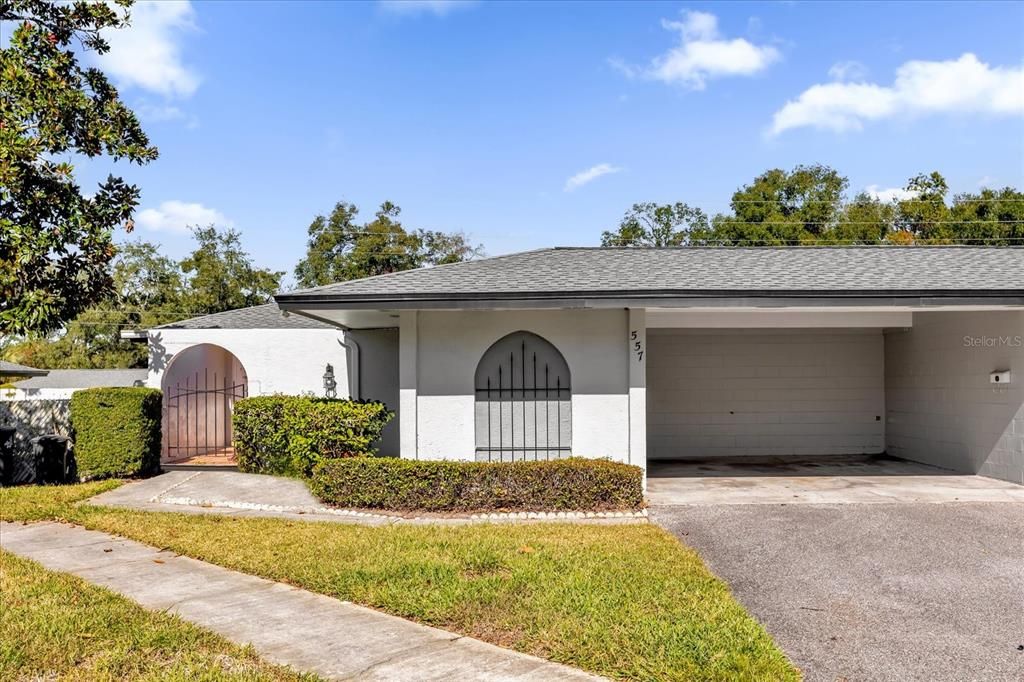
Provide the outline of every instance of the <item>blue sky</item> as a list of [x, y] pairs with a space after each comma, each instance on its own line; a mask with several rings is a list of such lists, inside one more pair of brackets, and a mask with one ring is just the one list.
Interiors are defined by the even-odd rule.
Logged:
[[731, 192], [767, 168], [825, 162], [850, 177], [852, 190], [900, 188], [913, 173], [940, 170], [956, 192], [1024, 182], [1024, 3], [862, 4], [814, 3], [491, 3], [167, 2], [135, 8], [135, 27], [112, 38], [115, 50], [101, 62], [139, 113], [162, 157], [144, 169], [106, 161], [80, 166], [84, 187], [112, 169], [143, 188], [136, 235], [160, 243], [172, 257], [188, 251], [187, 221], [214, 221], [240, 229], [246, 246], [260, 264], [290, 272], [304, 251], [308, 222], [341, 199], [356, 203], [367, 218], [385, 198], [401, 205], [406, 227], [465, 231], [491, 255], [551, 245], [590, 245], [636, 201], [685, 201], [712, 212], [726, 208]]

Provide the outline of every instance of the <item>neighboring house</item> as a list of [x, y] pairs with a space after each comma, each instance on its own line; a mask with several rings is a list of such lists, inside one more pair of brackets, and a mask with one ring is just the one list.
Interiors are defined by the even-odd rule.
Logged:
[[[148, 329], [149, 361], [147, 385], [163, 390], [164, 419], [163, 460], [168, 463], [227, 450], [231, 445], [231, 416], [235, 400], [248, 396], [284, 394], [327, 395], [326, 383], [334, 382], [336, 396], [377, 399], [392, 405], [397, 403], [397, 366], [388, 359], [397, 353], [397, 333], [392, 331], [345, 332], [335, 325], [285, 313], [273, 303], [189, 319]], [[386, 428], [380, 448], [382, 454], [398, 454], [397, 426]], [[383, 349], [385, 357], [378, 357], [378, 349]]]
[[112, 387], [145, 386], [148, 371], [144, 369], [53, 369], [42, 375], [15, 382], [13, 391], [4, 391], [7, 397], [14, 400], [36, 399], [41, 400], [68, 400], [74, 392], [81, 389], [99, 387]]
[[[457, 460], [540, 459], [569, 456], [605, 457], [646, 467], [649, 459], [881, 453], [1024, 484], [1024, 249], [977, 247], [876, 247], [734, 248], [657, 249], [555, 248], [374, 277], [277, 295], [277, 305], [293, 314], [283, 320], [272, 307], [259, 312], [277, 324], [314, 325], [287, 330], [263, 329], [264, 322], [222, 324], [223, 328], [152, 329], [151, 344], [168, 356], [192, 344], [214, 343], [231, 351], [246, 368], [250, 392], [320, 390], [324, 363], [334, 362], [336, 377], [350, 360], [339, 344], [355, 339], [362, 358], [363, 391], [368, 368], [387, 368], [373, 392], [398, 412], [400, 457]], [[149, 384], [169, 388], [158, 363]], [[294, 331], [294, 342], [277, 335]]]
[[11, 382], [30, 377], [45, 376], [49, 370], [34, 368], [6, 361], [0, 360], [0, 387]]

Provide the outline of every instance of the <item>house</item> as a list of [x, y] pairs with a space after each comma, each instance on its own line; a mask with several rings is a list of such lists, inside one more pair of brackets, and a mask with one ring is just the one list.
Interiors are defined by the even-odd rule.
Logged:
[[147, 369], [50, 369], [43, 374], [15, 382], [12, 389], [5, 392], [8, 398], [14, 400], [69, 400], [74, 392], [81, 389], [97, 387], [115, 387], [144, 386], [147, 376]]
[[[257, 313], [272, 328], [236, 321], [231, 313], [152, 332], [167, 355], [189, 343], [218, 343], [245, 364], [251, 391], [255, 368], [269, 372], [256, 389], [318, 392], [324, 363], [351, 369], [352, 338], [359, 350], [363, 393], [371, 366], [377, 372], [371, 397], [383, 398], [398, 414], [397, 454], [407, 458], [473, 460], [540, 459], [569, 456], [606, 457], [646, 467], [649, 461], [684, 458], [885, 453], [941, 467], [1024, 483], [1024, 248], [935, 247], [681, 248], [668, 249], [554, 248], [368, 278], [279, 294], [276, 306]], [[292, 332], [303, 341], [282, 341], [272, 349], [257, 338]], [[158, 369], [151, 370], [150, 385], [169, 385]]]

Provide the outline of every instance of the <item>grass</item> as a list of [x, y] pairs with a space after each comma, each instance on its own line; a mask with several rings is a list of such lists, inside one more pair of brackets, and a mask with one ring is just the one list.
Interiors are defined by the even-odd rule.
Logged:
[[73, 504], [120, 486], [123, 482], [115, 480], [106, 480], [70, 485], [23, 486], [0, 488], [0, 520], [12, 521], [67, 520], [77, 512]]
[[215, 634], [166, 614], [147, 611], [122, 597], [69, 575], [48, 571], [37, 563], [0, 551], [0, 592], [3, 596], [3, 607], [0, 611], [0, 680], [64, 679], [87, 680], [288, 680], [313, 679], [261, 661], [251, 649], [238, 647]]
[[554, 525], [369, 527], [285, 520], [138, 512], [69, 504], [87, 495], [67, 492], [81, 486], [68, 486], [61, 491], [62, 504], [47, 499], [48, 489], [17, 489], [0, 492], [0, 517], [37, 519], [49, 514], [233, 569], [287, 583], [616, 678], [644, 680], [797, 680], [800, 675], [764, 630], [733, 598], [726, 585], [706, 568], [698, 555], [661, 529], [648, 525], [596, 526]]

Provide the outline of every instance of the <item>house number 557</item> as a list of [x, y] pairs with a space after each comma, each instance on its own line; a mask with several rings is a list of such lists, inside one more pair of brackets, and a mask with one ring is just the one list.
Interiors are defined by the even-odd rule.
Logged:
[[637, 330], [633, 330], [630, 332], [631, 348], [638, 362], [642, 362], [644, 353], [643, 343], [640, 338]]

